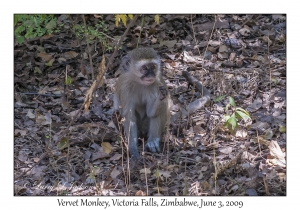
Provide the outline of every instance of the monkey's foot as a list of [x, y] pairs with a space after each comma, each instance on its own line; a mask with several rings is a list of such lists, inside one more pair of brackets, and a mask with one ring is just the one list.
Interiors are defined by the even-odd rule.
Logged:
[[160, 152], [159, 141], [160, 143], [160, 138], [157, 138], [153, 139], [148, 139], [147, 143], [146, 144], [146, 149], [152, 152], [152, 153], [156, 153]]

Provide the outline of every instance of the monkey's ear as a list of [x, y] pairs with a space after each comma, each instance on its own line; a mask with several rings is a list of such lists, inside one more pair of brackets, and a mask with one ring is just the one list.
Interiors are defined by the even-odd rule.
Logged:
[[130, 57], [131, 56], [127, 55], [123, 57], [122, 60], [120, 67], [121, 71], [128, 71], [129, 70], [130, 62]]

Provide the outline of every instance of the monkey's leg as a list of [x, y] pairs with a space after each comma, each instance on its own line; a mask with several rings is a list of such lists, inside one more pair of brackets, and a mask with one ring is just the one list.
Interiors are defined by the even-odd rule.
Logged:
[[146, 149], [149, 150], [154, 153], [156, 152], [160, 152], [160, 149], [159, 145], [161, 138], [162, 133], [165, 123], [165, 119], [162, 118], [162, 116], [158, 115], [159, 116], [150, 118], [150, 122], [148, 134], [148, 139], [146, 145]]
[[139, 159], [139, 154], [137, 144], [138, 138], [137, 134], [138, 134], [137, 122], [136, 124], [135, 116], [134, 118], [131, 118], [127, 117], [124, 125], [126, 136], [128, 139], [129, 150], [130, 154], [133, 159]]

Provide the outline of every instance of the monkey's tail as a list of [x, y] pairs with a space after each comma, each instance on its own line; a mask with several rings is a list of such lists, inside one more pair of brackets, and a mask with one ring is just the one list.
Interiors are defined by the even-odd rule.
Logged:
[[210, 94], [209, 90], [202, 85], [199, 81], [188, 72], [187, 71], [183, 71], [182, 74], [182, 76], [184, 76], [190, 84], [195, 86], [198, 91], [200, 91], [200, 93], [203, 93], [202, 97], [199, 99], [194, 100], [194, 101], [187, 105], [186, 110], [187, 108], [188, 113], [190, 113], [190, 114], [200, 109], [206, 105], [210, 100], [211, 97]]

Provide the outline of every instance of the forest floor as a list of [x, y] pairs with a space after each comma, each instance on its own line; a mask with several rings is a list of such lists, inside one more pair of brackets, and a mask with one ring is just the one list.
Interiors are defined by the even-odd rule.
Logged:
[[[96, 90], [89, 107], [77, 116], [86, 94], [93, 82], [91, 69], [97, 76], [103, 58], [109, 59], [119, 38], [127, 28], [120, 22], [117, 28], [114, 15], [84, 15], [89, 35], [83, 36], [84, 23], [81, 15], [55, 15], [56, 24], [59, 29], [51, 34], [29, 39], [20, 44], [16, 40], [14, 48], [14, 195], [163, 195], [167, 196], [182, 195], [229, 195], [233, 196], [244, 195], [286, 195], [286, 17], [282, 15], [159, 15], [159, 24], [153, 15], [140, 16], [130, 29], [118, 52], [115, 61], [106, 73], [103, 85]], [[161, 146], [162, 152], [158, 154], [143, 152], [143, 140], [140, 141], [139, 150], [142, 155], [141, 161], [131, 168], [125, 138], [117, 129], [123, 122], [116, 124], [113, 118], [113, 94], [121, 58], [137, 46], [153, 47], [161, 57], [163, 74], [173, 102], [171, 113], [170, 127], [164, 136]], [[204, 85], [211, 93], [211, 102], [205, 107], [192, 114], [187, 114], [186, 107], [191, 101], [201, 97], [201, 93], [188, 83], [182, 74], [185, 69]], [[239, 110], [246, 110], [250, 118], [245, 117]], [[89, 47], [85, 38], [89, 39]]]

